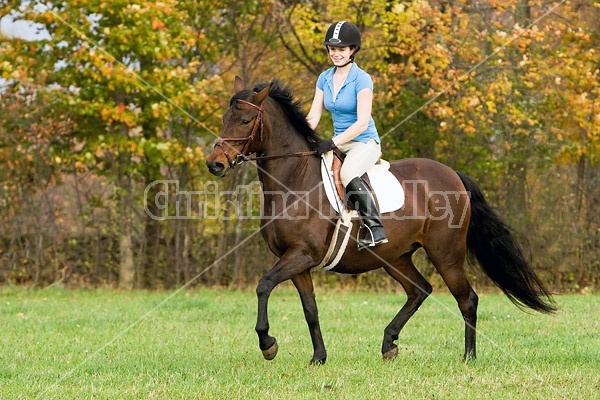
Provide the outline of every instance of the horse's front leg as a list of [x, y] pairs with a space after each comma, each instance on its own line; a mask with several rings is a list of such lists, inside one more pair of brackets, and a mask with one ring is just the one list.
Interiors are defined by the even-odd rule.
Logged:
[[280, 259], [269, 272], [266, 273], [260, 280], [256, 290], [258, 299], [258, 309], [256, 329], [259, 341], [259, 345], [265, 359], [272, 360], [277, 355], [278, 347], [276, 339], [268, 334], [269, 330], [268, 314], [267, 310], [269, 297], [272, 291], [278, 284], [287, 280], [303, 272], [309, 270], [316, 262], [303, 251], [287, 251]]
[[311, 360], [311, 364], [317, 365], [324, 364], [327, 356], [324, 343], [321, 332], [318, 316], [318, 311], [314, 291], [313, 283], [310, 271], [306, 270], [298, 275], [294, 276], [292, 280], [299, 293], [302, 303], [305, 316], [309, 329], [314, 351], [313, 357]]

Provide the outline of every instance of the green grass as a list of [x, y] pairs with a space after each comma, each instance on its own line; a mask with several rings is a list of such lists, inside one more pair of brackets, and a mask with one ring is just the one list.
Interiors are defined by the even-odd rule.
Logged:
[[254, 331], [256, 300], [253, 292], [198, 290], [177, 293], [136, 291], [131, 293], [107, 290], [33, 290], [5, 287], [0, 289], [0, 399], [389, 399], [555, 399], [559, 398], [598, 399], [600, 391], [600, 295], [568, 295], [556, 297], [561, 310], [556, 316], [522, 313], [501, 295], [480, 295], [478, 351], [478, 361], [466, 364], [461, 361], [463, 349], [463, 325], [453, 298], [446, 294], [433, 294], [400, 334], [398, 358], [390, 362], [381, 360], [380, 349], [384, 328], [405, 300], [404, 294], [317, 290], [321, 324], [328, 352], [327, 364], [319, 367], [309, 366], [312, 348], [298, 296], [287, 284], [273, 292], [270, 304], [271, 333], [278, 338], [280, 352], [272, 362], [263, 360]]

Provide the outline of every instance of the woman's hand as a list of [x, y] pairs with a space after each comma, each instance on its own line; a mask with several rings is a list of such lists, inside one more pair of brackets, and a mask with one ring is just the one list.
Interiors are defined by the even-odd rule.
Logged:
[[333, 150], [336, 146], [332, 139], [328, 140], [321, 140], [315, 144], [313, 148], [316, 152], [316, 155], [320, 157], [322, 154], [326, 153], [331, 150]]

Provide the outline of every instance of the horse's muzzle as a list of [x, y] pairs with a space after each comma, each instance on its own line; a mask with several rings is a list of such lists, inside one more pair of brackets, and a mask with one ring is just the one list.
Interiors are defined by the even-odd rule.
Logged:
[[215, 161], [206, 161], [206, 164], [208, 169], [211, 174], [221, 177], [225, 176], [228, 171], [228, 169], [223, 163]]

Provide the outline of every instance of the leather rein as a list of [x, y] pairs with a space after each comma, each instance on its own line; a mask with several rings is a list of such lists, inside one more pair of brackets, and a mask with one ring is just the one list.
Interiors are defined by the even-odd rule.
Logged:
[[[252, 161], [270, 160], [291, 157], [303, 157], [316, 154], [316, 151], [308, 151], [278, 155], [266, 156], [258, 156], [250, 157], [250, 147], [257, 134], [258, 134], [260, 145], [263, 141], [263, 134], [264, 126], [262, 118], [263, 108], [262, 103], [260, 106], [242, 99], [236, 99], [237, 102], [248, 105], [258, 110], [255, 123], [249, 136], [242, 138], [218, 138], [215, 144], [215, 147], [220, 147], [228, 162], [230, 168], [232, 168], [240, 162]], [[223, 145], [227, 144], [230, 150], [235, 148], [227, 142], [246, 142], [241, 152], [239, 152], [233, 159]]]

